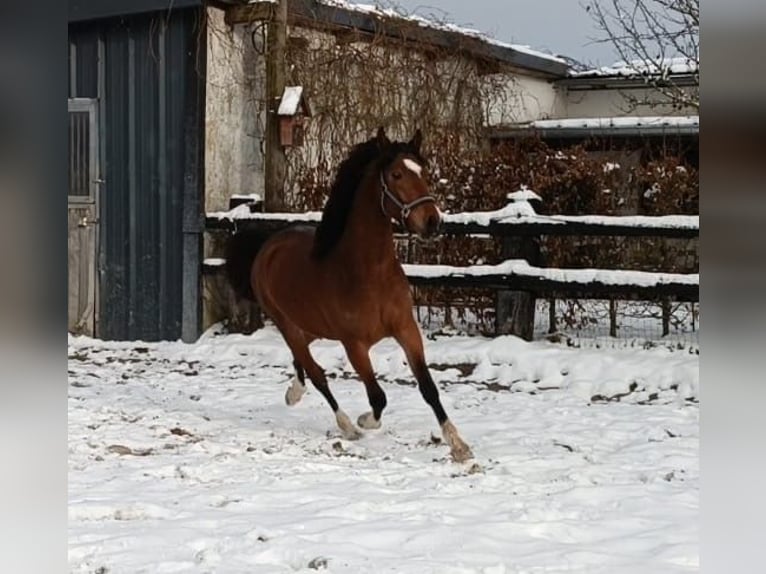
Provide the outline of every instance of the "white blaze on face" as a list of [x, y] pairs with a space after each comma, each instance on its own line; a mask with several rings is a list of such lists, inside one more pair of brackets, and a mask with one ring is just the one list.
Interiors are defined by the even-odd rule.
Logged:
[[415, 173], [416, 175], [420, 177], [422, 173], [422, 166], [416, 162], [408, 158], [404, 158], [403, 161], [404, 165], [411, 171]]

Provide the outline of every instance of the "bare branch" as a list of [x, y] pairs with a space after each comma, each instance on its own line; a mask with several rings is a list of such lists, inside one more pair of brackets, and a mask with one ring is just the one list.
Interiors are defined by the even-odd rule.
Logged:
[[[677, 83], [679, 69], [698, 79], [699, 71], [699, 0], [586, 0], [583, 5], [592, 17], [602, 36], [596, 41], [610, 44], [627, 68], [633, 68], [635, 76], [643, 79], [647, 85], [671, 104], [684, 108], [699, 109], [699, 97], [698, 80], [695, 86], [682, 86]], [[633, 101], [636, 105], [649, 103], [644, 97], [641, 102]]]

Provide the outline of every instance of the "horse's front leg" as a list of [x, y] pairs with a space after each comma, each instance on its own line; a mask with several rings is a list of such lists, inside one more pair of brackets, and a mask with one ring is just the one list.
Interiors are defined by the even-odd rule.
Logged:
[[359, 426], [365, 429], [373, 429], [380, 428], [382, 413], [387, 403], [386, 395], [376, 380], [369, 357], [369, 347], [357, 342], [343, 342], [348, 357], [353, 367], [365, 385], [369, 401], [372, 411], [361, 415], [357, 421]]
[[419, 389], [426, 402], [433, 410], [438, 422], [441, 427], [444, 439], [451, 449], [451, 456], [455, 462], [463, 462], [474, 457], [470, 447], [463, 441], [454, 425], [449, 419], [440, 401], [438, 389], [433, 381], [425, 360], [422, 338], [418, 326], [413, 319], [408, 321], [399, 332], [394, 335], [396, 339], [405, 352], [412, 371], [418, 383]]

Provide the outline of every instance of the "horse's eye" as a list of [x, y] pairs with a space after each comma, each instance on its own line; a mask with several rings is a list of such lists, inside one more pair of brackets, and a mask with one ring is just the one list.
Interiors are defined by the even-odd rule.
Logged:
[[399, 171], [393, 171], [392, 174], [391, 174], [394, 179], [397, 180], [401, 179], [402, 175], [403, 174]]

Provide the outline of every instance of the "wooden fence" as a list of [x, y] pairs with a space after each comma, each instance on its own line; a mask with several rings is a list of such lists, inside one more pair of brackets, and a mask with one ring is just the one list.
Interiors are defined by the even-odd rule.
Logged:
[[[536, 299], [594, 299], [659, 301], [663, 309], [663, 334], [667, 334], [670, 302], [699, 302], [699, 275], [603, 269], [558, 269], [541, 267], [539, 245], [541, 236], [578, 236], [651, 237], [690, 239], [699, 237], [699, 216], [543, 216], [537, 214], [529, 201], [521, 199], [498, 211], [444, 215], [444, 233], [454, 235], [474, 235], [500, 237], [503, 245], [502, 254], [504, 261], [497, 265], [474, 265], [461, 267], [438, 265], [408, 264], [402, 265], [412, 286], [435, 286], [451, 288], [484, 288], [496, 291], [496, 334], [511, 333], [529, 340], [533, 337]], [[231, 231], [252, 228], [274, 233], [294, 224], [315, 225], [322, 219], [320, 211], [297, 214], [261, 213], [258, 204], [241, 204], [226, 212], [209, 213], [206, 218], [206, 229], [210, 231]], [[205, 260], [204, 273], [218, 273], [225, 262], [221, 259]]]

